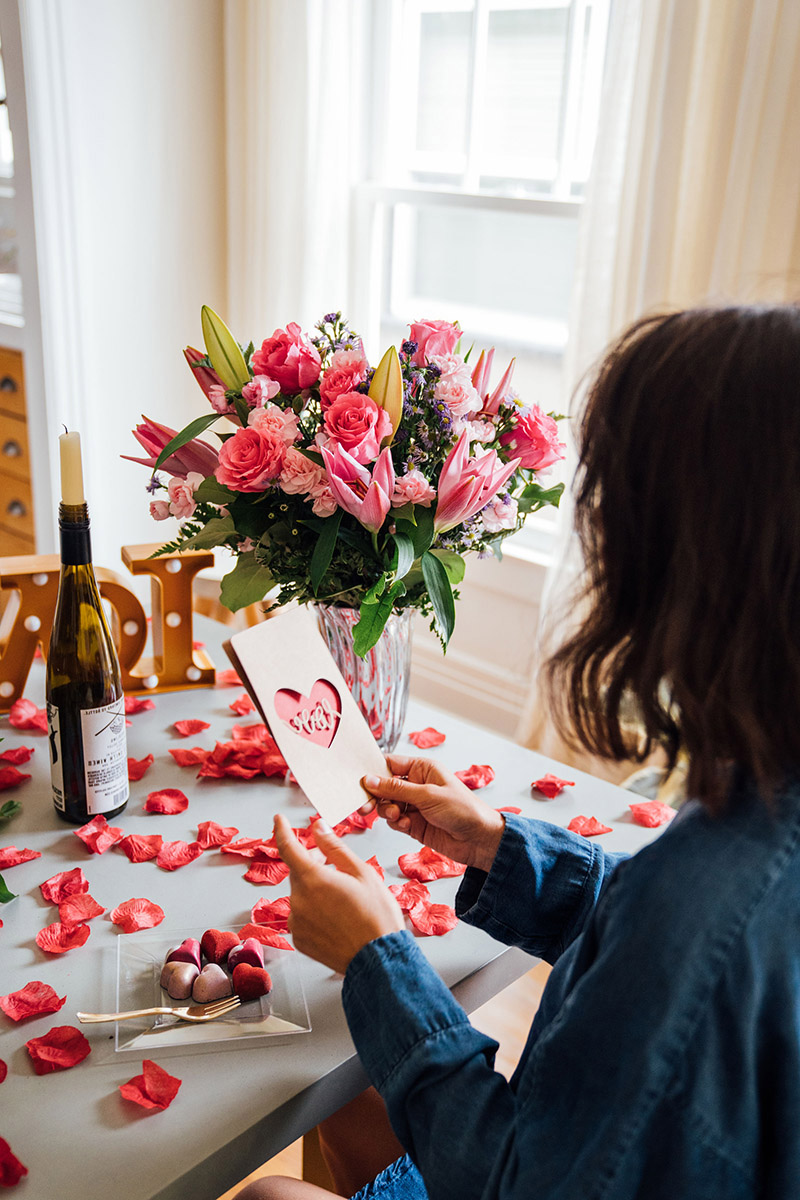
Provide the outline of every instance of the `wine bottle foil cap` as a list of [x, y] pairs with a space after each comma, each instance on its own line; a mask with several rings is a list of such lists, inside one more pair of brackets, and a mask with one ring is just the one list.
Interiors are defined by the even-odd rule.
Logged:
[[63, 529], [75, 529], [88, 530], [90, 526], [88, 507], [85, 503], [80, 505], [67, 505], [62, 502], [59, 507], [59, 528]]

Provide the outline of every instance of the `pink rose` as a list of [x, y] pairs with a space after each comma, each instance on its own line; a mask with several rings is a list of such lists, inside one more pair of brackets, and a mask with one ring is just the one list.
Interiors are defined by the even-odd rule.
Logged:
[[404, 475], [396, 477], [394, 490], [391, 499], [392, 507], [399, 507], [409, 502], [425, 507], [429, 507], [436, 494], [435, 490], [430, 484], [419, 469], [413, 468]]
[[195, 472], [191, 472], [184, 478], [177, 476], [171, 478], [168, 485], [168, 491], [170, 499], [169, 509], [170, 514], [182, 520], [192, 516], [196, 507], [193, 497], [195, 490], [203, 480], [203, 476]]
[[436, 320], [416, 322], [410, 326], [410, 340], [415, 341], [418, 348], [411, 361], [418, 366], [424, 366], [426, 361], [438, 356], [451, 354], [461, 335], [461, 331], [457, 324]]
[[520, 458], [520, 466], [527, 469], [541, 470], [550, 466], [565, 457], [566, 446], [558, 440], [558, 429], [555, 420], [546, 414], [537, 406], [522, 410], [517, 417], [514, 427], [501, 436], [500, 441], [512, 456]]
[[506, 493], [502, 498], [498, 495], [481, 511], [481, 515], [485, 529], [490, 533], [494, 533], [515, 528], [518, 514], [518, 502]]
[[264, 406], [280, 392], [280, 385], [274, 380], [265, 375], [255, 375], [253, 379], [242, 388], [242, 396], [251, 408]]
[[341, 350], [334, 353], [329, 367], [320, 380], [320, 395], [323, 412], [336, 399], [341, 395], [353, 391], [358, 383], [365, 379], [369, 366], [368, 361], [361, 352], [354, 350]]
[[293, 393], [310, 387], [319, 379], [321, 364], [319, 353], [303, 332], [297, 323], [288, 323], [287, 330], [277, 329], [271, 338], [265, 340], [252, 357], [252, 366], [255, 374], [263, 374], [276, 381], [284, 392]]
[[168, 502], [161, 500], [154, 500], [150, 502], [149, 509], [151, 517], [155, 520], [159, 521], [167, 519], [170, 515], [170, 507]]
[[299, 494], [306, 495], [313, 492], [322, 483], [327, 483], [327, 478], [322, 467], [314, 463], [298, 450], [291, 447], [286, 452], [279, 481], [280, 486], [284, 492], [291, 494]]
[[263, 407], [254, 408], [248, 418], [248, 426], [264, 433], [272, 434], [282, 440], [288, 445], [292, 445], [298, 437], [299, 429], [297, 419], [291, 409], [284, 410], [274, 404], [267, 404]]
[[453, 417], [465, 417], [480, 410], [482, 405], [481, 399], [472, 382], [468, 367], [461, 359], [448, 354], [435, 360], [442, 372], [434, 390], [434, 398], [447, 404]]
[[364, 465], [375, 460], [379, 453], [382, 440], [392, 434], [392, 421], [388, 414], [369, 397], [361, 393], [348, 392], [335, 399], [326, 410], [324, 418], [324, 431], [330, 441], [338, 443], [357, 463]]
[[240, 429], [223, 443], [219, 456], [219, 464], [214, 474], [218, 481], [231, 489], [242, 492], [261, 492], [280, 475], [286, 451], [286, 443], [272, 432], [263, 432], [249, 427]]

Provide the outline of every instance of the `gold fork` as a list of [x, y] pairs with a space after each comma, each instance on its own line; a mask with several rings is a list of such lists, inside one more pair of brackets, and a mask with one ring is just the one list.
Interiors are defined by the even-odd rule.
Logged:
[[184, 1021], [199, 1022], [214, 1020], [231, 1012], [241, 1004], [240, 996], [233, 995], [217, 1001], [193, 1006], [164, 1007], [160, 1006], [114, 1013], [101, 1014], [77, 1012], [76, 1016], [81, 1023], [95, 1023], [126, 1020], [153, 1015], [165, 1014], [175, 1016]]

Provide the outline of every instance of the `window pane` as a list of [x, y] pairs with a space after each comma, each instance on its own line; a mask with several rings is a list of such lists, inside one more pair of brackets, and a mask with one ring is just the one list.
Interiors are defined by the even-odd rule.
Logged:
[[469, 12], [421, 13], [416, 149], [423, 152], [453, 153], [464, 154], [466, 149], [466, 120], [469, 90], [470, 45], [472, 18]]
[[481, 175], [512, 176], [554, 179], [557, 169], [569, 10], [560, 7], [529, 10], [494, 11], [490, 13], [486, 69], [486, 99], [480, 165]]

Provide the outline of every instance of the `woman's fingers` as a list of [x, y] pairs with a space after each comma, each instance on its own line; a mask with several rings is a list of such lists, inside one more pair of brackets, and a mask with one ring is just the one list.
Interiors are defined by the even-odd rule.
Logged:
[[325, 856], [326, 862], [334, 865], [337, 869], [357, 878], [362, 877], [365, 865], [360, 858], [347, 848], [324, 821], [320, 820], [315, 822], [313, 826], [315, 843]]
[[274, 833], [275, 841], [281, 857], [292, 871], [301, 872], [314, 866], [314, 861], [305, 848], [295, 836], [289, 823], [285, 816], [279, 813], [275, 816], [274, 827]]
[[371, 775], [363, 776], [361, 781], [364, 787], [375, 797], [380, 801], [388, 801], [393, 802], [401, 808], [405, 805], [412, 805], [422, 808], [426, 802], [431, 800], [431, 786], [412, 782], [399, 776], [384, 778]]

